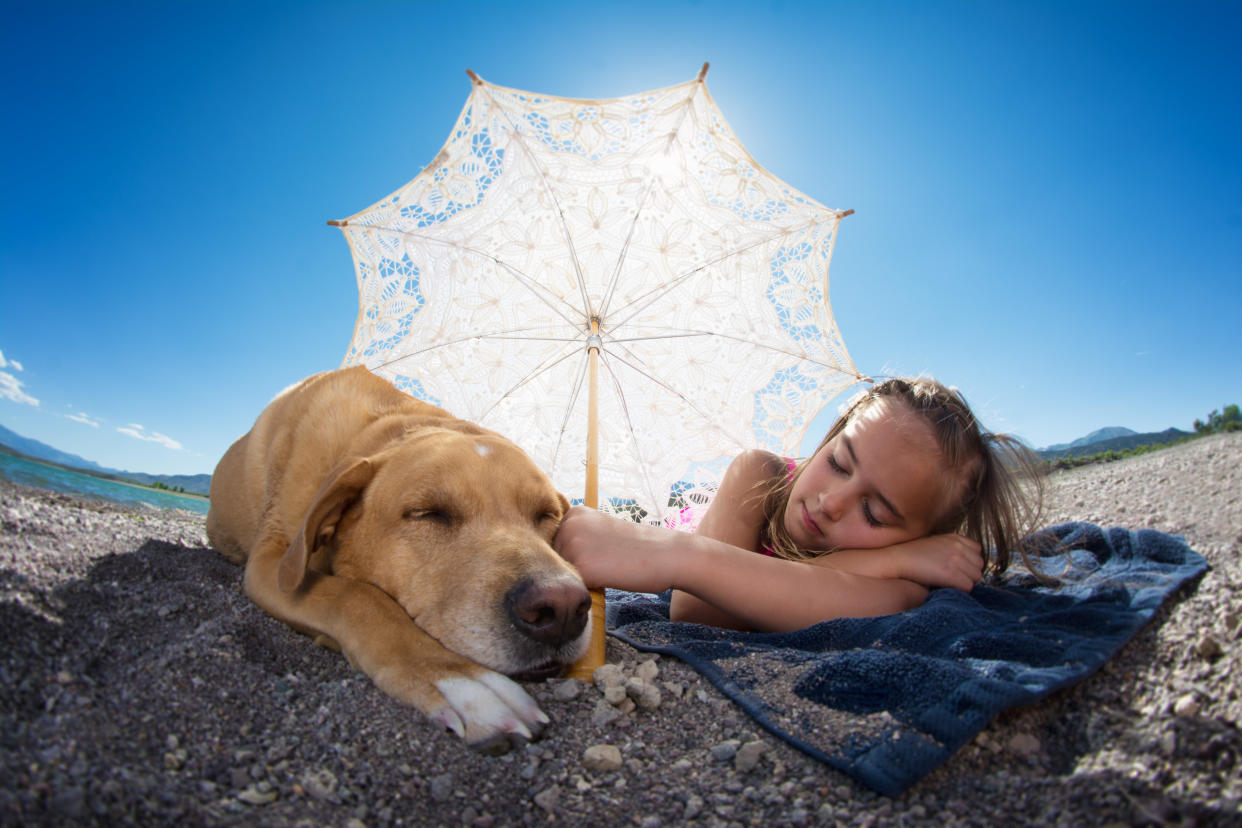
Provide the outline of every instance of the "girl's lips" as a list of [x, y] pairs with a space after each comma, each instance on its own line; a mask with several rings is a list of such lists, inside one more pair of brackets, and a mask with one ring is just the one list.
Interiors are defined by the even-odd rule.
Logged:
[[812, 519], [804, 503], [802, 506], [802, 517], [805, 527], [816, 537], [821, 537], [825, 534]]

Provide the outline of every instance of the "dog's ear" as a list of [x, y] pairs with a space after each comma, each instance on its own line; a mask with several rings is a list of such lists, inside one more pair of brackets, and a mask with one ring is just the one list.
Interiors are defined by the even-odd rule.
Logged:
[[564, 494], [558, 491], [556, 494], [561, 508], [562, 517], [566, 514], [570, 508], [570, 502]]
[[366, 458], [354, 458], [343, 462], [330, 473], [316, 495], [306, 514], [298, 533], [282, 557], [277, 572], [277, 585], [283, 592], [292, 592], [302, 583], [310, 556], [319, 545], [332, 536], [338, 521], [345, 510], [369, 483], [375, 472], [373, 464]]

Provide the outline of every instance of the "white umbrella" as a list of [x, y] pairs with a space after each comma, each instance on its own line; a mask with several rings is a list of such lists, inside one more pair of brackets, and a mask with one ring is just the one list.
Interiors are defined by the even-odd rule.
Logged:
[[794, 457], [809, 422], [837, 392], [859, 380], [828, 307], [828, 268], [839, 220], [853, 211], [831, 210], [764, 171], [740, 144], [706, 89], [706, 64], [695, 81], [606, 101], [569, 99], [495, 86], [470, 73], [473, 89], [443, 149], [414, 179], [368, 209], [339, 222], [353, 253], [360, 296], [360, 313], [344, 365], [363, 364], [411, 394], [503, 434], [521, 446], [569, 498], [638, 519], [677, 524], [685, 505], [706, 502], [731, 456], [755, 446]]

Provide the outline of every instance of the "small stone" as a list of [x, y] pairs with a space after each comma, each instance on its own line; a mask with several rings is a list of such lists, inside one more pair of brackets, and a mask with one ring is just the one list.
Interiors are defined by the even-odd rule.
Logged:
[[740, 746], [740, 741], [733, 739], [721, 742], [709, 749], [710, 754], [718, 761], [729, 761], [735, 757]]
[[553, 696], [556, 700], [564, 702], [573, 700], [579, 696], [581, 692], [582, 683], [576, 679], [566, 679], [556, 684], [553, 688]]
[[163, 756], [164, 767], [168, 770], [177, 770], [181, 768], [182, 762], [178, 756], [173, 752], [166, 752]]
[[587, 748], [583, 755], [583, 765], [589, 770], [597, 772], [609, 772], [619, 769], [622, 765], [622, 757], [620, 751], [616, 746], [608, 744], [598, 744]]
[[1223, 621], [1226, 631], [1231, 632], [1239, 631], [1240, 623], [1242, 620], [1237, 612], [1229, 611], [1223, 615]]
[[704, 806], [704, 800], [697, 794], [690, 795], [685, 804], [685, 810], [682, 818], [686, 821], [694, 820], [702, 811]]
[[1189, 693], [1180, 697], [1175, 701], [1173, 710], [1174, 714], [1180, 717], [1192, 717], [1197, 715], [1200, 710], [1200, 705], [1193, 693]]
[[442, 802], [448, 801], [452, 797], [454, 780], [451, 774], [446, 773], [433, 777], [430, 781], [430, 795], [435, 801]]
[[667, 681], [663, 683], [666, 690], [673, 696], [678, 699], [682, 698], [685, 689], [685, 685], [678, 681]]
[[768, 745], [762, 741], [757, 740], [741, 745], [734, 757], [734, 765], [739, 772], [748, 773], [756, 767], [762, 754], [767, 751]]
[[275, 791], [262, 792], [253, 787], [248, 788], [237, 795], [237, 799], [249, 805], [256, 806], [266, 805], [276, 800], [277, 796]]
[[603, 664], [594, 671], [593, 676], [595, 686], [602, 691], [611, 686], [620, 686], [624, 684], [625, 678], [624, 674], [619, 666], [614, 664]]
[[639, 664], [635, 671], [635, 676], [646, 682], [653, 682], [658, 676], [660, 671], [657, 663], [655, 659], [650, 659]]
[[629, 696], [642, 711], [649, 712], [658, 709], [662, 701], [660, 692], [657, 686], [639, 677], [632, 677], [626, 681], [625, 689]]
[[1171, 758], [1175, 757], [1177, 748], [1177, 736], [1175, 730], [1169, 729], [1162, 733], [1159, 739], [1159, 747], [1162, 754], [1167, 758]]
[[326, 769], [309, 770], [302, 776], [300, 781], [303, 788], [314, 799], [322, 801], [331, 798], [337, 789], [338, 781], [334, 774]]
[[627, 698], [627, 691], [624, 685], [616, 684], [618, 685], [608, 685], [603, 689], [604, 697], [610, 704], [619, 705]]
[[651, 815], [642, 818], [640, 824], [640, 828], [660, 828], [661, 824], [661, 820], [658, 817]]
[[1009, 752], [1025, 758], [1031, 758], [1038, 754], [1041, 748], [1041, 742], [1037, 737], [1031, 734], [1021, 732], [1014, 735], [1009, 741], [1007, 747]]
[[1196, 652], [1202, 659], [1211, 660], [1218, 658], [1222, 654], [1223, 650], [1221, 644], [1215, 637], [1210, 634], [1205, 634], [1198, 642], [1195, 647]]
[[597, 727], [603, 727], [619, 719], [623, 714], [605, 699], [600, 699], [596, 704], [595, 708], [592, 715], [592, 723]]
[[533, 798], [535, 803], [550, 815], [555, 813], [561, 790], [558, 785], [553, 785], [548, 788], [535, 794]]

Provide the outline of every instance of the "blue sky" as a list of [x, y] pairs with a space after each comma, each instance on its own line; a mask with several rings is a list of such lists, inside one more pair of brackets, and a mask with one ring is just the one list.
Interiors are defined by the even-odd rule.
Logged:
[[854, 361], [868, 375], [929, 373], [961, 388], [989, 426], [1043, 447], [1112, 424], [1144, 431], [1181, 426], [1242, 397], [1238, 336], [1242, 323], [1242, 106], [1242, 4], [1230, 2], [783, 2], [471, 3], [325, 2], [5, 3], [0, 31], [3, 191], [0, 220], [0, 425], [111, 467], [158, 473], [206, 473], [276, 391], [306, 375], [341, 364], [358, 309], [348, 245], [325, 220], [349, 216], [408, 181], [437, 154], [470, 90], [466, 67], [499, 85], [573, 97], [613, 97], [689, 80], [709, 60], [708, 86], [735, 131], [764, 167], [825, 204], [858, 211], [843, 223], [832, 266], [831, 305]]

